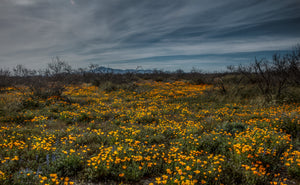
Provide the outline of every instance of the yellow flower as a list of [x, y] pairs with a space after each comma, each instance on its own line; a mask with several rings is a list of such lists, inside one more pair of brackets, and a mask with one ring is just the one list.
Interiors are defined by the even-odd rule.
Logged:
[[201, 171], [198, 170], [194, 171], [196, 174], [199, 174], [200, 172]]
[[180, 175], [182, 174], [182, 170], [180, 168], [178, 171], [179, 176]]
[[50, 174], [50, 177], [55, 178], [57, 178], [57, 174]]
[[47, 177], [42, 177], [42, 180], [45, 180], [43, 181], [47, 180]]
[[169, 169], [168, 169], [165, 171], [169, 174], [172, 174], [172, 171]]
[[186, 165], [186, 170], [189, 171], [191, 170], [191, 167], [187, 166]]
[[164, 180], [168, 179], [168, 176], [166, 175], [162, 175], [162, 177]]

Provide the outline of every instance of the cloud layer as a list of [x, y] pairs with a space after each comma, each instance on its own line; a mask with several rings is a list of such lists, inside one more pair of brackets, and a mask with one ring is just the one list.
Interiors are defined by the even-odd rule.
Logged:
[[[230, 64], [249, 62], [256, 53], [281, 50], [282, 51], [291, 49], [295, 44], [300, 43], [300, 2], [296, 0], [268, 0], [264, 1], [254, 0], [248, 1], [230, 0], [226, 1], [220, 0], [213, 1], [207, 0], [169, 0], [157, 1], [135, 0], [91, 0], [87, 1], [81, 0], [3, 0], [0, 5], [0, 67], [10, 67], [20, 64], [33, 68], [40, 68], [50, 61], [52, 56], [60, 56], [75, 67], [83, 67], [93, 63], [118, 68], [134, 68], [138, 66], [171, 70], [182, 68], [189, 70], [193, 67], [204, 68], [208, 70], [216, 70]], [[243, 53], [243, 56], [236, 57], [238, 53]]]

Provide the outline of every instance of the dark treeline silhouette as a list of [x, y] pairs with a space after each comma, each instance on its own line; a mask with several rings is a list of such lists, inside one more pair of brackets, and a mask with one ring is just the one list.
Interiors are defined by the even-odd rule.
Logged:
[[257, 59], [252, 63], [247, 65], [233, 66], [228, 66], [226, 72], [205, 73], [200, 70], [194, 69], [189, 72], [185, 72], [179, 69], [174, 72], [168, 72], [161, 70], [153, 70], [147, 73], [129, 72], [123, 74], [115, 73], [112, 71], [97, 71], [100, 65], [95, 64], [91, 64], [86, 68], [73, 69], [69, 64], [58, 57], [54, 57], [45, 69], [36, 70], [28, 69], [22, 65], [18, 65], [11, 70], [7, 69], [0, 69], [0, 88], [11, 86], [17, 87], [21, 85], [28, 86], [32, 92], [32, 96], [43, 98], [51, 96], [61, 96], [65, 86], [71, 84], [92, 83], [93, 85], [105, 87], [105, 90], [114, 90], [120, 88], [133, 88], [132, 83], [142, 80], [165, 81], [186, 80], [196, 84], [212, 84], [216, 87], [211, 95], [216, 97], [221, 95], [227, 98], [234, 98], [247, 99], [259, 96], [263, 97], [264, 102], [284, 102], [289, 101], [296, 102], [300, 102], [300, 93], [299, 89], [300, 81], [300, 45], [297, 45], [292, 52], [282, 55], [275, 53], [271, 61], [266, 59]]

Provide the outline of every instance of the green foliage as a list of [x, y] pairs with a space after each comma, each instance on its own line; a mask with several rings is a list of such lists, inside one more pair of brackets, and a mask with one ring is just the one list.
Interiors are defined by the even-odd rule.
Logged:
[[83, 168], [83, 163], [81, 157], [73, 153], [72, 155], [72, 153], [65, 156], [59, 156], [58, 160], [54, 162], [52, 169], [51, 168], [52, 173], [56, 173], [60, 176], [67, 177], [73, 177], [79, 174]]
[[230, 133], [233, 137], [235, 134], [236, 133], [241, 132], [246, 130], [247, 127], [248, 126], [242, 123], [236, 122], [227, 122], [229, 123], [225, 123], [223, 126], [223, 130], [227, 132], [228, 133]]

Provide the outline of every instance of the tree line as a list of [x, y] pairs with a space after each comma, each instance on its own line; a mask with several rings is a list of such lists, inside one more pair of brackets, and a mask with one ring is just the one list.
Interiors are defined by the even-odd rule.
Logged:
[[279, 102], [289, 101], [300, 102], [300, 93], [299, 89], [300, 85], [300, 45], [297, 45], [291, 52], [284, 54], [275, 53], [270, 61], [264, 58], [260, 59], [255, 58], [253, 63], [236, 66], [228, 66], [226, 71], [221, 72], [207, 73], [201, 71], [194, 68], [189, 73], [179, 69], [173, 72], [166, 72], [162, 70], [154, 70], [150, 73], [141, 74], [132, 72], [124, 74], [116, 74], [112, 72], [100, 72], [96, 70], [100, 65], [95, 64], [91, 64], [86, 68], [73, 69], [67, 62], [58, 57], [54, 57], [50, 63], [48, 63], [46, 68], [37, 70], [29, 69], [22, 65], [17, 65], [11, 70], [2, 68], [0, 71], [0, 88], [11, 86], [16, 86], [23, 85], [27, 86], [32, 90], [34, 95], [42, 97], [46, 97], [54, 95], [60, 96], [63, 90], [65, 85], [80, 83], [91, 83], [94, 85], [101, 86], [109, 81], [111, 85], [122, 84], [130, 84], [139, 80], [169, 81], [180, 80], [187, 80], [192, 83], [201, 84], [201, 83], [212, 84], [216, 87], [215, 91], [219, 93], [215, 96], [236, 97], [238, 96], [245, 99], [255, 96], [259, 96], [263, 97], [264, 102], [281, 101]]

